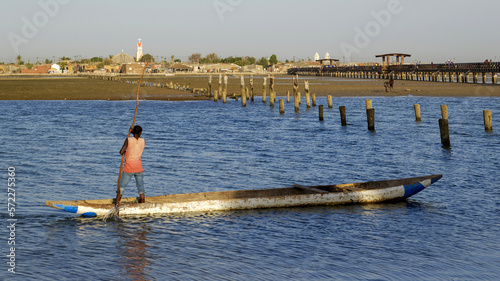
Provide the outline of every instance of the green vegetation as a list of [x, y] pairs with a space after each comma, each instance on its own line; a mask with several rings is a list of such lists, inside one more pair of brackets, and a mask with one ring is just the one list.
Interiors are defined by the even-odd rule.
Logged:
[[154, 57], [150, 54], [145, 54], [141, 57], [140, 62], [146, 62], [150, 61], [151, 62], [155, 62], [155, 61]]

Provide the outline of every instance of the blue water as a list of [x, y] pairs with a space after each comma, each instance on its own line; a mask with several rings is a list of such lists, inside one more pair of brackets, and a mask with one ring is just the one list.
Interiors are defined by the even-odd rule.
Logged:
[[[0, 154], [2, 179], [0, 249], [0, 279], [7, 280], [496, 280], [500, 272], [500, 185], [500, 139], [498, 122], [500, 98], [429, 98], [411, 97], [373, 97], [373, 106], [376, 110], [376, 132], [367, 131], [364, 98], [334, 98], [334, 109], [327, 109], [325, 97], [318, 98], [318, 104], [325, 104], [325, 122], [318, 122], [318, 108], [306, 110], [304, 101], [299, 114], [293, 112], [293, 103], [287, 104], [284, 116], [259, 100], [242, 109], [241, 102], [216, 103], [212, 101], [190, 102], [141, 101], [137, 121], [144, 129], [146, 148], [143, 155], [147, 196], [178, 193], [284, 187], [295, 184], [310, 185], [345, 183], [400, 178], [441, 173], [443, 179], [405, 202], [401, 203], [203, 213], [124, 219], [118, 222], [104, 222], [98, 219], [86, 219], [43, 206], [46, 200], [94, 199], [114, 197], [120, 161], [119, 151], [133, 117], [135, 101], [0, 101]], [[7, 170], [14, 166], [16, 185], [15, 274], [8, 272], [10, 251], [7, 206]], [[442, 148], [439, 132], [440, 104], [448, 104], [451, 148]], [[494, 132], [485, 132], [482, 117], [483, 109], [493, 110]], [[346, 105], [348, 126], [340, 126], [338, 105]], [[415, 122], [413, 108], [414, 103], [421, 103], [423, 123]], [[133, 180], [125, 192], [125, 196], [137, 196]]]

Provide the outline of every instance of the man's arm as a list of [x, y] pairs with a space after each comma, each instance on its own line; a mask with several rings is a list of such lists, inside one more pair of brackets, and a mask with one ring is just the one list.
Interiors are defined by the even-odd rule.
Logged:
[[125, 141], [120, 151], [120, 154], [123, 155], [125, 153], [128, 146], [128, 139], [125, 139]]

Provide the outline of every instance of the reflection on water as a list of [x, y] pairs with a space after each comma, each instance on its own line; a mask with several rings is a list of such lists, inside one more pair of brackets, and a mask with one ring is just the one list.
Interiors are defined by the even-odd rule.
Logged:
[[118, 248], [121, 256], [120, 263], [122, 267], [122, 272], [132, 280], [149, 280], [147, 276], [150, 271], [150, 267], [149, 266], [151, 257], [148, 251], [149, 246], [148, 243], [148, 236], [151, 230], [149, 226], [144, 223], [136, 224], [116, 223], [116, 229], [118, 233]]

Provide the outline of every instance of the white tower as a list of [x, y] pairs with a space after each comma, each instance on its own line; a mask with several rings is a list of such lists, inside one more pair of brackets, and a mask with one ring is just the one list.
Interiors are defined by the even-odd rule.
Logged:
[[138, 40], [137, 47], [136, 61], [138, 62], [141, 59], [143, 55], [142, 47], [142, 43], [139, 41], [143, 40], [139, 38]]
[[330, 59], [330, 54], [327, 52], [325, 55], [325, 59]]
[[314, 56], [314, 61], [318, 61], [320, 58], [318, 53], [316, 52]]

